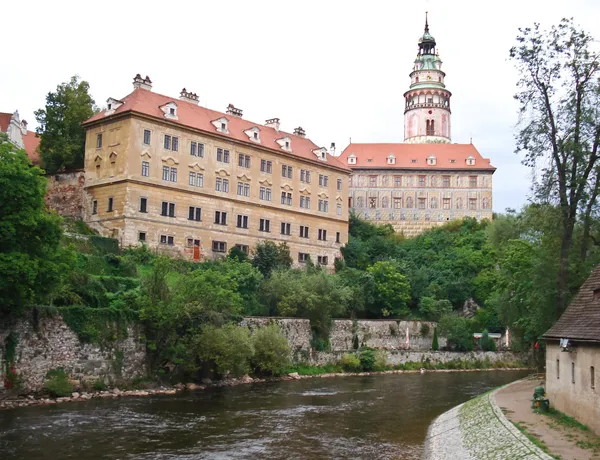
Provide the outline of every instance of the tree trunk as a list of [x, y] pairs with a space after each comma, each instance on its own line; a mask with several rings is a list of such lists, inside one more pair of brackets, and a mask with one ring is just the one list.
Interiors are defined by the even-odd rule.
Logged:
[[564, 312], [567, 306], [568, 298], [569, 265], [569, 255], [573, 238], [574, 220], [569, 220], [564, 227], [564, 232], [561, 243], [559, 263], [558, 286], [558, 294], [557, 313], [556, 320]]

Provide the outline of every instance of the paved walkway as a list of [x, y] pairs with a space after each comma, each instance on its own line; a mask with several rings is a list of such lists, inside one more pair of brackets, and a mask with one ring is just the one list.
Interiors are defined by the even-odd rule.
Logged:
[[535, 386], [543, 384], [543, 380], [520, 380], [501, 389], [495, 393], [496, 404], [502, 409], [508, 419], [525, 427], [527, 431], [545, 444], [553, 455], [558, 455], [563, 460], [577, 460], [600, 459], [598, 455], [594, 456], [593, 451], [583, 449], [577, 446], [577, 441], [586, 441], [589, 435], [580, 430], [566, 428], [555, 423], [547, 416], [532, 412], [531, 403]]

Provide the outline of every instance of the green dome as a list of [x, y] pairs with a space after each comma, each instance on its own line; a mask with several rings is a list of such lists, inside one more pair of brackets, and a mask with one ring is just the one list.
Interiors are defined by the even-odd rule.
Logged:
[[419, 44], [426, 42], [430, 43], [431, 42], [435, 43], [435, 40], [433, 36], [432, 36], [427, 30], [419, 40]]

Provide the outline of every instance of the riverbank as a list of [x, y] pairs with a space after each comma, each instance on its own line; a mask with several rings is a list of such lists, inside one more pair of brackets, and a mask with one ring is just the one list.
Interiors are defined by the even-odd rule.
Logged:
[[454, 408], [438, 417], [430, 426], [427, 437], [425, 460], [444, 460], [450, 458], [459, 458], [463, 460], [475, 460], [481, 458], [503, 460], [517, 459], [532, 460], [552, 460], [551, 456], [547, 454], [535, 445], [506, 418], [496, 403], [495, 396], [505, 386], [475, 398]]
[[117, 388], [106, 391], [86, 392], [73, 392], [70, 397], [51, 398], [46, 395], [38, 394], [21, 395], [17, 397], [7, 398], [0, 401], [0, 410], [6, 410], [30, 406], [39, 406], [82, 401], [100, 398], [143, 397], [155, 395], [172, 395], [185, 391], [200, 391], [213, 388], [229, 387], [246, 384], [321, 378], [348, 377], [400, 374], [433, 373], [478, 372], [532, 370], [525, 367], [516, 368], [461, 369], [446, 369], [392, 370], [377, 372], [338, 372], [302, 375], [296, 372], [281, 377], [261, 378], [254, 378], [247, 376], [240, 378], [229, 379], [213, 382], [207, 379], [202, 385], [193, 383], [175, 385], [168, 387], [162, 386], [155, 388], [128, 390], [123, 391]]

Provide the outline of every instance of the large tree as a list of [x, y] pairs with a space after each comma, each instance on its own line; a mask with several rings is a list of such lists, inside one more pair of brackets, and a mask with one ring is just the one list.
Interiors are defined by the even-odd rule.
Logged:
[[7, 135], [0, 132], [0, 318], [9, 316], [13, 317], [23, 311], [26, 306], [36, 302], [44, 302], [48, 300], [54, 288], [69, 271], [69, 267], [74, 263], [71, 251], [61, 249], [61, 219], [56, 213], [47, 211], [45, 206], [46, 180], [41, 169], [32, 166], [24, 150], [18, 150], [8, 140]]
[[584, 241], [577, 256], [586, 258], [593, 215], [596, 210], [596, 199], [599, 189], [598, 174], [600, 166], [598, 159], [598, 149], [600, 142], [600, 123], [598, 117], [598, 108], [600, 104], [599, 55], [592, 37], [574, 25], [572, 19], [565, 19], [549, 30], [542, 30], [537, 22], [532, 28], [519, 29], [517, 44], [509, 51], [519, 73], [518, 92], [514, 97], [520, 102], [520, 129], [516, 135], [517, 151], [524, 153], [524, 164], [534, 168], [538, 176], [533, 186], [537, 200], [556, 204], [560, 210], [561, 243], [557, 285], [558, 291], [557, 313], [562, 312], [569, 301], [569, 261], [574, 256], [573, 245], [575, 224], [580, 220], [584, 223]]
[[36, 111], [35, 116], [39, 126], [36, 130], [40, 135], [40, 144], [39, 149], [43, 165], [47, 172], [54, 172], [65, 169], [80, 168], [84, 167], [85, 131], [80, 124], [95, 114], [98, 110], [93, 99], [89, 93], [89, 83], [82, 80], [77, 76], [73, 76], [70, 81], [58, 85], [56, 91], [47, 93], [45, 107]]

